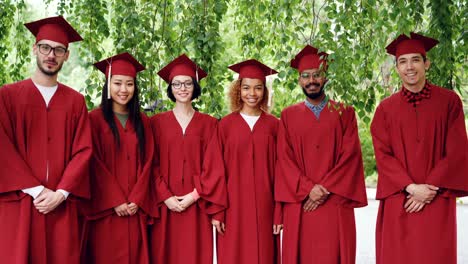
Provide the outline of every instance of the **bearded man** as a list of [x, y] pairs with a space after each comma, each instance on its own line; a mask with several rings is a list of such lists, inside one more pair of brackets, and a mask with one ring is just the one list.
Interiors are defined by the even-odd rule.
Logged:
[[88, 163], [92, 153], [92, 141], [87, 109], [84, 98], [81, 94], [57, 81], [58, 73], [69, 56], [68, 43], [83, 40], [63, 17], [52, 17], [29, 23], [24, 25], [37, 37], [32, 49], [37, 61], [37, 67], [31, 78], [11, 84], [4, 85], [0, 90], [0, 216], [2, 222], [0, 226], [0, 258], [3, 263], [79, 263], [82, 220], [80, 216], [79, 201], [90, 197]]
[[283, 264], [307, 263], [336, 264], [355, 264], [356, 238], [354, 208], [367, 205], [361, 151], [356, 119], [354, 109], [329, 99], [325, 93], [327, 54], [311, 46], [307, 45], [291, 62], [291, 66], [299, 71], [299, 83], [306, 97], [306, 101], [290, 106], [282, 111], [277, 141], [278, 151], [275, 184], [275, 199], [283, 204]]

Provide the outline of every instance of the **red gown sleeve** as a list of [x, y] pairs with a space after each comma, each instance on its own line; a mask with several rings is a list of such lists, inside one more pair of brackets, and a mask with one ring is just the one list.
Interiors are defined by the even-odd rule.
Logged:
[[384, 199], [396, 193], [403, 191], [408, 185], [413, 183], [413, 181], [406, 170], [394, 154], [391, 145], [391, 140], [388, 132], [389, 129], [383, 107], [380, 105], [376, 110], [371, 126], [371, 131], [373, 142], [379, 179], [376, 197], [378, 199]]
[[315, 184], [314, 182], [307, 177], [305, 175], [298, 165], [296, 161], [295, 155], [290, 142], [291, 138], [288, 132], [287, 123], [288, 125], [288, 117], [284, 111], [281, 115], [281, 119], [278, 131], [277, 142], [277, 156], [275, 184], [275, 200], [283, 202], [295, 203], [302, 202], [309, 194]]
[[151, 124], [154, 146], [154, 151], [152, 163], [152, 175], [155, 193], [155, 201], [156, 205], [160, 205], [167, 199], [174, 195], [172, 193], [169, 189], [167, 184], [162, 176], [160, 172], [159, 144], [158, 143], [159, 137], [158, 133], [160, 128], [158, 126], [158, 116], [151, 118]]
[[201, 175], [195, 175], [194, 180], [195, 186], [200, 196], [198, 203], [200, 207], [206, 214], [213, 215], [227, 208], [227, 192], [225, 176], [225, 171], [220, 142], [217, 131], [217, 120], [213, 119], [211, 126], [212, 134], [208, 136], [209, 140], [205, 150], [205, 153], [203, 162]]
[[148, 214], [154, 217], [158, 217], [159, 215], [157, 204], [155, 202], [155, 197], [151, 183], [151, 174], [154, 151], [154, 144], [151, 126], [149, 120], [146, 116], [142, 114], [142, 121], [144, 126], [145, 140], [145, 156], [143, 161], [141, 161], [139, 172], [139, 177], [130, 194], [128, 200], [136, 204], [141, 208]]
[[445, 148], [445, 155], [442, 159], [438, 161], [428, 175], [426, 183], [434, 185], [448, 190], [452, 196], [460, 197], [468, 195], [468, 143], [466, 130], [463, 110], [461, 101], [459, 97], [454, 94], [448, 114], [448, 121]]
[[92, 198], [90, 202], [88, 215], [94, 215], [99, 214], [105, 211], [127, 202], [123, 191], [118, 183], [116, 178], [109, 170], [105, 164], [101, 144], [114, 144], [113, 137], [109, 138], [113, 141], [107, 143], [106, 138], [102, 138], [102, 122], [106, 122], [103, 119], [91, 117], [92, 130], [93, 152], [91, 163], [91, 167], [92, 175], [91, 179], [92, 193]]
[[41, 185], [40, 181], [34, 176], [30, 168], [18, 152], [14, 143], [15, 137], [15, 133], [13, 129], [13, 125], [10, 120], [9, 116], [10, 116], [9, 112], [11, 104], [6, 91], [7, 87], [2, 87], [0, 90], [0, 147], [1, 145], [0, 154], [0, 195], [9, 192], [18, 191], [23, 189]]
[[273, 223], [276, 225], [283, 224], [283, 214], [282, 203], [278, 202], [275, 202], [274, 213]]
[[339, 152], [337, 161], [333, 168], [328, 172], [321, 183], [326, 189], [332, 193], [343, 197], [351, 201], [351, 207], [361, 207], [367, 205], [367, 200], [365, 188], [363, 166], [361, 149], [354, 109], [352, 107], [344, 108], [340, 116], [344, 133], [341, 148]]
[[71, 149], [72, 153], [71, 158], [66, 167], [57, 188], [65, 190], [71, 193], [72, 195], [88, 199], [90, 198], [89, 173], [89, 164], [92, 154], [92, 140], [90, 124], [87, 110], [85, 102], [83, 97], [77, 126], [75, 127]]

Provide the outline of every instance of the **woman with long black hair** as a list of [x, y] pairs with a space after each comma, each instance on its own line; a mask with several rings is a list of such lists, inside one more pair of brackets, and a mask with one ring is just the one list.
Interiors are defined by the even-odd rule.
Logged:
[[156, 208], [151, 198], [151, 166], [153, 155], [153, 141], [150, 123], [148, 118], [145, 114], [140, 112], [139, 93], [136, 77], [138, 72], [144, 70], [143, 66], [128, 53], [123, 53], [99, 62], [94, 65], [106, 75], [106, 83], [103, 88], [101, 106], [90, 113], [93, 141], [93, 157], [91, 165], [91, 182], [92, 198], [87, 215], [87, 225], [88, 231], [86, 263], [149, 263], [149, 258], [147, 231], [147, 227], [149, 216], [156, 216]]

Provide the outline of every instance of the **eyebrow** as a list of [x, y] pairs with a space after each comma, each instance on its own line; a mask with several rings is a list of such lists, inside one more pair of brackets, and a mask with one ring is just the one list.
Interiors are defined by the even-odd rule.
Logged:
[[406, 60], [411, 59], [423, 59], [422, 56], [412, 56], [414, 57], [406, 58], [399, 58], [398, 61]]
[[44, 43], [39, 43], [39, 42], [35, 45], [47, 45], [53, 48], [57, 48], [59, 47], [64, 49], [68, 49], [63, 45], [60, 45], [60, 44], [56, 46], [50, 45], [52, 44]]
[[113, 81], [128, 82], [126, 83], [131, 82], [132, 82], [133, 84], [134, 80], [124, 80], [116, 78], [117, 79], [113, 79]]

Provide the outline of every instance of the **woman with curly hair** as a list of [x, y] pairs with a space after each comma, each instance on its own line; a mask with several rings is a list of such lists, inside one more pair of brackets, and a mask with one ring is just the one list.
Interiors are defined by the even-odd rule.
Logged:
[[270, 264], [279, 262], [279, 234], [282, 227], [281, 222], [281, 206], [274, 202], [273, 186], [276, 155], [276, 137], [279, 120], [268, 113], [268, 90], [266, 86], [266, 76], [277, 73], [273, 69], [255, 60], [248, 60], [228, 67], [239, 74], [239, 78], [232, 83], [228, 95], [230, 100], [232, 113], [224, 117], [220, 122], [218, 128], [218, 139], [220, 143], [225, 166], [229, 208], [222, 212], [215, 215], [213, 222], [218, 232], [217, 239], [218, 264], [250, 263], [255, 264]]

